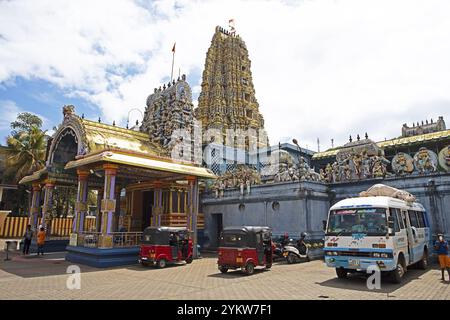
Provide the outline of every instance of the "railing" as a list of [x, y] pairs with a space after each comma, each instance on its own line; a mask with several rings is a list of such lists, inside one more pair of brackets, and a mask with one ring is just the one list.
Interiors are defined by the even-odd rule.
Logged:
[[141, 244], [142, 234], [142, 232], [115, 232], [111, 234], [113, 238], [113, 247], [130, 247], [137, 246]]
[[77, 245], [79, 246], [93, 248], [97, 248], [99, 244], [99, 239], [101, 235], [101, 232], [83, 232], [78, 234]]
[[[85, 247], [90, 248], [97, 248], [108, 247], [119, 248], [139, 246], [141, 244], [142, 232], [114, 232], [110, 234], [103, 234], [100, 232], [79, 232], [77, 239], [77, 246]], [[111, 242], [107, 242], [111, 245], [105, 245], [105, 242], [102, 242], [102, 239], [106, 237], [111, 238]]]

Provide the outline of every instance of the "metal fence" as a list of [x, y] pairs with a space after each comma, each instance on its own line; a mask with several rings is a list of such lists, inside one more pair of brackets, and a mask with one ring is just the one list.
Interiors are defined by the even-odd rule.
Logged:
[[[141, 244], [142, 232], [113, 232], [104, 236], [112, 237], [111, 246], [114, 248], [119, 248], [139, 246]], [[102, 247], [102, 238], [103, 234], [100, 232], [83, 232], [78, 234], [77, 246], [92, 248], [97, 248]]]
[[113, 247], [128, 247], [139, 246], [141, 243], [142, 236], [142, 232], [114, 232], [113, 234], [112, 232], [113, 240]]

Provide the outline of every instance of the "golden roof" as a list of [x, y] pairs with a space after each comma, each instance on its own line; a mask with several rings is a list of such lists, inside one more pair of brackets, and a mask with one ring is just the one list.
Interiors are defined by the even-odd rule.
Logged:
[[[439, 140], [446, 139], [450, 138], [450, 129], [448, 130], [440, 131], [436, 132], [413, 136], [407, 137], [401, 137], [388, 140], [382, 141], [375, 143], [381, 148], [386, 149], [414, 144], [417, 143], [434, 141]], [[334, 157], [342, 147], [336, 147], [338, 148], [329, 149], [323, 152], [319, 152], [315, 153], [312, 157], [314, 159], [318, 159]]]
[[148, 134], [142, 132], [101, 123], [84, 119], [79, 119], [84, 128], [88, 147], [88, 153], [95, 153], [99, 151], [112, 148], [117, 149], [149, 154], [150, 155], [156, 155], [160, 156], [164, 154], [164, 152], [160, 147], [149, 140]]
[[43, 175], [48, 173], [47, 168], [44, 168], [37, 171], [36, 171], [32, 174], [24, 177], [20, 180], [18, 184], [22, 184], [31, 183], [35, 181], [40, 181], [43, 176]]
[[168, 172], [190, 176], [194, 176], [202, 178], [207, 178], [214, 179], [218, 177], [209, 169], [195, 166], [191, 164], [176, 162], [172, 160], [153, 157], [147, 155], [131, 154], [125, 153], [118, 150], [109, 150], [86, 156], [80, 159], [71, 161], [66, 164], [65, 169], [73, 169], [82, 166], [102, 162], [114, 163], [158, 171]]

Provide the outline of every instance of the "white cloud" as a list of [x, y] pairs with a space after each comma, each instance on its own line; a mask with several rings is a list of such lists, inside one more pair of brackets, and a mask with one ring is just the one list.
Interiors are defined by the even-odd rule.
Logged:
[[378, 140], [399, 135], [402, 124], [442, 115], [450, 120], [450, 58], [450, 21], [448, 17], [450, 1], [356, 1], [166, 1], [24, 1], [0, 2], [0, 83], [17, 76], [44, 79], [87, 99], [100, 107], [105, 121], [124, 120], [132, 107], [144, 109], [146, 96], [170, 74], [172, 45], [176, 41], [175, 69], [187, 74], [192, 86], [197, 91], [201, 79], [192, 79], [188, 74], [201, 74], [207, 49], [216, 25], [225, 25], [229, 18], [235, 18], [237, 31], [246, 42], [249, 49], [256, 92], [271, 140], [275, 144], [284, 136], [298, 137], [302, 146], [316, 146], [316, 136], [322, 141], [322, 149], [330, 146], [330, 139], [335, 138], [335, 144], [345, 143], [349, 135], [368, 133], [373, 139]]
[[40, 117], [43, 122], [43, 127], [46, 128], [50, 125], [50, 121], [45, 117], [39, 114], [29, 111], [25, 110], [19, 106], [13, 101], [9, 100], [0, 100], [0, 109], [2, 112], [0, 119], [0, 131], [5, 131], [10, 129], [11, 122], [15, 121], [19, 113], [25, 112], [29, 112], [36, 115]]
[[13, 101], [5, 100], [0, 100], [0, 108], [2, 111], [2, 117], [0, 117], [0, 131], [2, 130], [6, 130], [10, 128], [10, 123], [15, 120], [17, 115], [20, 111], [19, 112], [19, 108]]

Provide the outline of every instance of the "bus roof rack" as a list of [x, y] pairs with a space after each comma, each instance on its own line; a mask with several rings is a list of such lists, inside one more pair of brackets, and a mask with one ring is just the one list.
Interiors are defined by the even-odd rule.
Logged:
[[379, 196], [384, 196], [396, 198], [407, 202], [414, 202], [416, 201], [416, 197], [410, 193], [409, 192], [392, 187], [382, 184], [376, 184], [371, 187], [365, 191], [360, 192], [359, 195], [360, 197]]

